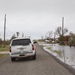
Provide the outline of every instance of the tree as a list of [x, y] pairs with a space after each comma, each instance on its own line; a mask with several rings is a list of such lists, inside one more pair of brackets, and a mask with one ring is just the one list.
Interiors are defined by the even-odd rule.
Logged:
[[15, 34], [14, 33], [10, 40], [14, 39], [15, 38], [16, 38]]
[[2, 44], [2, 39], [0, 37], [0, 48]]
[[56, 41], [56, 32], [54, 32], [54, 44]]
[[18, 37], [20, 33], [18, 32], [16, 32], [17, 37]]
[[52, 31], [48, 31], [50, 32], [47, 32], [45, 36], [46, 38], [46, 39], [50, 40], [52, 36], [53, 32]]
[[22, 37], [24, 37], [24, 33], [22, 33]]
[[64, 36], [65, 33], [68, 32], [68, 29], [64, 28], [63, 30], [63, 34], [62, 32], [62, 28], [61, 27], [57, 27], [56, 32], [56, 34], [60, 37], [62, 34]]
[[61, 30], [62, 31], [61, 27], [57, 27], [56, 32], [57, 35], [59, 36], [63, 35], [62, 34]]
[[64, 45], [66, 40], [65, 36], [61, 35], [58, 39], [60, 44], [63, 45]]
[[71, 45], [75, 45], [75, 34], [71, 32], [70, 33], [70, 37], [69, 42]]
[[60, 44], [64, 44], [65, 39], [64, 34], [68, 32], [68, 29], [64, 28], [63, 30], [63, 34], [62, 32], [62, 28], [61, 27], [57, 27], [56, 32], [56, 34], [60, 37], [58, 39]]

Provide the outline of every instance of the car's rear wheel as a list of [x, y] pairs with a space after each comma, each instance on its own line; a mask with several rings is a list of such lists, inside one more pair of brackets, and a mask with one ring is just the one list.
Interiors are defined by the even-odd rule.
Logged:
[[11, 61], [16, 61], [14, 60], [16, 59], [11, 57]]
[[36, 53], [33, 57], [33, 60], [36, 60]]

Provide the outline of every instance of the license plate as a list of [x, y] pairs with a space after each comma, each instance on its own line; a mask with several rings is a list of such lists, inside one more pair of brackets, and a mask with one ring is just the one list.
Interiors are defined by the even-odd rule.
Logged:
[[24, 52], [22, 52], [21, 51], [20, 56], [25, 56]]
[[20, 54], [19, 56], [26, 56], [24, 54]]

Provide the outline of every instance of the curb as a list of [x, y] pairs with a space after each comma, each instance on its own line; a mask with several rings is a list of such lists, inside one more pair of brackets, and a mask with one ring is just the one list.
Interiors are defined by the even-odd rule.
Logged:
[[57, 62], [61, 64], [65, 67], [72, 73], [75, 75], [75, 69], [69, 65], [63, 62], [59, 59], [55, 57], [55, 56], [48, 52], [44, 50], [42, 46], [40, 45], [39, 45], [43, 51], [44, 51], [53, 57]]

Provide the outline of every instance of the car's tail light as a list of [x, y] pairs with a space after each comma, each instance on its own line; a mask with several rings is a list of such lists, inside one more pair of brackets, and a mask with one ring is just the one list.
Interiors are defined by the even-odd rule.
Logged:
[[34, 45], [32, 43], [32, 50], [34, 50]]
[[10, 53], [11, 51], [11, 46], [9, 49]]

